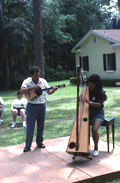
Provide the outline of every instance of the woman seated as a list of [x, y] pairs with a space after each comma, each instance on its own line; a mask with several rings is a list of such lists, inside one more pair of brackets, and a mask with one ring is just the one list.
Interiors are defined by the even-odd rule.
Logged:
[[82, 95], [81, 98], [81, 100], [87, 103], [89, 103], [89, 116], [90, 124], [92, 124], [92, 132], [94, 144], [94, 149], [93, 156], [98, 156], [99, 154], [98, 148], [99, 136], [98, 130], [100, 126], [104, 120], [104, 108], [103, 110], [104, 105], [103, 104], [104, 102], [107, 98], [105, 92], [102, 88], [102, 85], [100, 77], [96, 74], [94, 74], [90, 76], [88, 81], [89, 83], [89, 100]]

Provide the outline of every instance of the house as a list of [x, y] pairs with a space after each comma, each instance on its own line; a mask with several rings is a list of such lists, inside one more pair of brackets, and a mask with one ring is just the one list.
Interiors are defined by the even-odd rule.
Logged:
[[102, 79], [120, 79], [120, 30], [116, 29], [112, 30], [92, 30], [87, 33], [78, 43], [72, 50], [72, 53], [75, 53], [76, 61], [76, 66], [79, 65], [83, 68], [84, 74], [85, 75], [88, 77], [92, 74], [98, 74], [101, 78]]

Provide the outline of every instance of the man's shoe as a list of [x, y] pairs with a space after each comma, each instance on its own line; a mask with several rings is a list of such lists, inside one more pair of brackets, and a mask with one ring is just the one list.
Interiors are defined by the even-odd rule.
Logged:
[[17, 127], [17, 123], [16, 122], [12, 122], [12, 124], [11, 128], [13, 128]]
[[27, 147], [25, 147], [23, 151], [24, 152], [30, 151], [31, 149]]
[[36, 146], [39, 148], [45, 148], [45, 145], [43, 144], [41, 144]]

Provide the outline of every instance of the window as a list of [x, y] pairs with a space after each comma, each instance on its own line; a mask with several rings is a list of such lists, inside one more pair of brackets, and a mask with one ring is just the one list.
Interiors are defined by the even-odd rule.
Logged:
[[83, 57], [80, 57], [80, 67], [85, 71], [89, 71], [89, 57], [87, 56]]
[[95, 45], [96, 41], [96, 37], [93, 38], [93, 42]]
[[103, 63], [104, 71], [116, 71], [116, 57], [115, 53], [110, 53], [112, 54], [103, 54]]

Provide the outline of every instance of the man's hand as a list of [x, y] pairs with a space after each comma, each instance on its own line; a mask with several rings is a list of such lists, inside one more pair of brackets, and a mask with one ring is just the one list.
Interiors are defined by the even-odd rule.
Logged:
[[54, 86], [53, 89], [55, 91], [59, 88], [56, 86]]
[[38, 90], [40, 88], [39, 85], [35, 85], [34, 87], [30, 87], [26, 88], [25, 87], [21, 87], [20, 92], [22, 94], [29, 94], [31, 90]]
[[47, 91], [48, 94], [50, 95], [54, 93], [58, 88], [57, 86], [54, 86], [53, 89]]
[[39, 85], [35, 85], [33, 88], [34, 90], [38, 90], [40, 88]]

